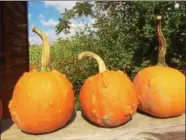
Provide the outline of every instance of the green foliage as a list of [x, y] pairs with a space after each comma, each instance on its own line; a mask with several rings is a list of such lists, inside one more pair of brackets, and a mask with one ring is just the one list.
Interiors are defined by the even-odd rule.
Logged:
[[29, 47], [29, 53], [30, 67], [37, 67], [35, 68], [40, 69], [41, 63], [41, 51], [42, 51], [40, 46], [33, 45]]
[[60, 15], [63, 16], [59, 18], [59, 23], [60, 24], [56, 25], [56, 34], [58, 34], [63, 31], [63, 32], [67, 34], [68, 33], [69, 33], [70, 26], [71, 22], [69, 21], [71, 18], [78, 17], [91, 15], [93, 14], [91, 10], [91, 9], [93, 6], [93, 5], [87, 2], [77, 2], [75, 6], [72, 9], [68, 10], [65, 9], [65, 12]]
[[[65, 39], [59, 38], [51, 47], [51, 55], [52, 67], [67, 75], [71, 81], [74, 87], [77, 102], [76, 103], [76, 109], [80, 109], [78, 99], [79, 91], [85, 79], [97, 73], [98, 69], [96, 61], [91, 58], [86, 58], [80, 61], [77, 60], [78, 54], [83, 51], [91, 51], [101, 56], [110, 70], [117, 70], [119, 69], [125, 71], [132, 80], [136, 73], [143, 68], [149, 66], [157, 64], [158, 43], [155, 30], [155, 17], [158, 15], [162, 15], [162, 29], [167, 42], [167, 52], [166, 61], [169, 66], [177, 69], [183, 72], [186, 67], [184, 56], [186, 53], [186, 2], [133, 2], [118, 1], [118, 2], [111, 1], [109, 2], [97, 2], [95, 7], [87, 2], [77, 2], [76, 6], [69, 10], [66, 10], [59, 19], [59, 23], [56, 27], [56, 33], [64, 32], [68, 34], [70, 26], [70, 19], [82, 16], [89, 16], [94, 17], [95, 21], [94, 27], [98, 28], [96, 32], [86, 29], [90, 33], [88, 35], [83, 32], [77, 32], [73, 38], [69, 39]], [[41, 53], [40, 47], [30, 47], [30, 58], [31, 64], [39, 66], [40, 64]], [[175, 9], [175, 3], [179, 3], [179, 7]]]
[[[161, 15], [163, 17], [162, 21], [163, 31], [165, 37], [167, 41], [167, 63], [171, 66], [181, 70], [182, 71], [185, 66], [184, 61], [184, 55], [186, 52], [185, 44], [186, 36], [186, 22], [185, 18], [186, 8], [186, 2], [156, 2], [129, 2], [119, 1], [101, 2], [97, 1], [94, 9], [91, 3], [91, 6], [87, 6], [84, 9], [84, 5], [88, 5], [88, 2], [77, 3], [75, 7], [70, 10], [73, 16], [68, 16], [69, 19], [77, 17], [86, 13], [84, 16], [90, 15], [90, 16], [95, 18], [96, 22], [94, 26], [98, 29], [96, 35], [99, 39], [99, 44], [100, 48], [98, 48], [99, 52], [103, 54], [102, 57], [107, 57], [106, 61], [111, 69], [122, 69], [133, 75], [138, 71], [138, 67], [143, 67], [157, 63], [157, 58], [158, 44], [155, 31], [155, 19], [157, 15]], [[179, 3], [179, 7], [175, 8], [175, 3]], [[60, 32], [66, 29], [65, 28], [60, 31], [56, 27], [56, 30]], [[59, 25], [64, 22], [62, 19], [59, 23]], [[77, 9], [79, 10], [72, 10]]]

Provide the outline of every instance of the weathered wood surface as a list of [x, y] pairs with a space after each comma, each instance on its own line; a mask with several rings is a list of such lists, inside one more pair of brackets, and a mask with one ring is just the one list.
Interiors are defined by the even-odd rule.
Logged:
[[3, 106], [3, 118], [10, 118], [10, 115], [8, 109], [8, 104], [12, 96], [14, 86], [19, 78], [24, 72], [29, 70], [29, 57], [28, 30], [28, 26], [19, 26], [22, 25], [27, 25], [28, 21], [27, 1], [22, 2], [14, 1], [0, 1], [0, 29], [1, 33], [0, 40], [1, 38], [0, 63], [0, 98], [2, 102]]
[[93, 125], [88, 122], [82, 117], [80, 112], [77, 112], [75, 117], [74, 118], [67, 126], [56, 131], [55, 132], [41, 135], [35, 135], [27, 134], [23, 132], [19, 129], [17, 127], [15, 124], [11, 125], [13, 123], [9, 120], [3, 120], [2, 123], [2, 129], [1, 140], [185, 140], [185, 114], [182, 115], [177, 117], [166, 119], [160, 119], [151, 117], [141, 114], [138, 113], [134, 115], [132, 120], [131, 120], [127, 123], [119, 127], [115, 128], [103, 128]]

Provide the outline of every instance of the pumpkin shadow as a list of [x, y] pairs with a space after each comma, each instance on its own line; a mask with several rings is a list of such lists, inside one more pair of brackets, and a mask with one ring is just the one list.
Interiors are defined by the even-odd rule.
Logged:
[[109, 127], [108, 125], [108, 127], [104, 126], [101, 126], [90, 121], [85, 115], [83, 111], [81, 111], [81, 116], [85, 121], [91, 125], [101, 128], [110, 129], [112, 129], [120, 127], [128, 123], [132, 120], [132, 116], [127, 122], [121, 124], [117, 126], [113, 126]]
[[137, 111], [138, 113], [143, 115], [146, 116], [157, 119], [165, 119], [178, 117], [183, 115], [184, 114], [176, 115], [178, 116], [166, 117], [157, 117], [150, 114], [142, 111], [138, 109]]
[[3, 123], [2, 119], [0, 122], [0, 134], [1, 134], [7, 130], [14, 124], [12, 120], [10, 119], [5, 121], [7, 122], [5, 123], [6, 122]]
[[35, 134], [33, 133], [29, 133], [22, 130], [21, 131], [26, 134], [31, 135], [43, 135], [47, 134], [54, 133], [62, 129], [64, 129], [70, 125], [75, 119], [77, 114], [75, 110], [74, 110], [70, 119], [65, 125], [53, 131], [48, 132], [44, 133]]

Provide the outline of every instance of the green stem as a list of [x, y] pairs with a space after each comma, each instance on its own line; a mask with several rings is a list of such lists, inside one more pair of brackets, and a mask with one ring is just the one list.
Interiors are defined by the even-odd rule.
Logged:
[[107, 69], [105, 64], [102, 58], [96, 54], [91, 52], [86, 51], [88, 52], [83, 52], [78, 55], [78, 59], [80, 60], [84, 57], [86, 56], [91, 57], [95, 59], [96, 59], [97, 63], [98, 63], [99, 71], [100, 73], [106, 71]]
[[158, 64], [156, 65], [167, 66], [165, 58], [166, 52], [166, 41], [162, 32], [161, 25], [161, 21], [162, 17], [161, 16], [157, 16], [156, 27], [156, 31], [159, 44], [158, 60]]
[[33, 26], [32, 29], [32, 31], [39, 35], [43, 42], [42, 54], [41, 63], [41, 71], [47, 71], [49, 69], [50, 57], [50, 52], [49, 41], [47, 35], [42, 31]]

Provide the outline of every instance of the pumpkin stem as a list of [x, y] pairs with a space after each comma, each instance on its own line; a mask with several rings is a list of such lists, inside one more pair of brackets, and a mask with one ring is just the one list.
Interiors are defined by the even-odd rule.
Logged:
[[88, 52], [83, 52], [78, 55], [78, 59], [80, 60], [84, 57], [87, 56], [92, 57], [97, 60], [98, 65], [99, 69], [99, 71], [100, 73], [106, 71], [107, 69], [105, 64], [102, 58], [96, 54], [91, 52], [90, 52], [86, 51]]
[[157, 65], [167, 66], [165, 59], [166, 51], [166, 41], [162, 32], [161, 25], [161, 21], [162, 17], [161, 16], [157, 16], [156, 27], [156, 31], [159, 44], [158, 60], [158, 64]]
[[32, 31], [39, 35], [43, 42], [42, 52], [42, 56], [41, 60], [42, 58], [41, 63], [41, 71], [46, 71], [48, 70], [48, 66], [50, 62], [50, 52], [49, 41], [47, 35], [42, 31], [33, 26], [32, 27]]

